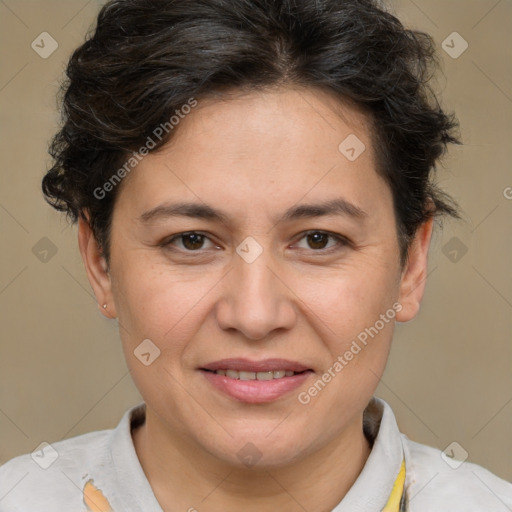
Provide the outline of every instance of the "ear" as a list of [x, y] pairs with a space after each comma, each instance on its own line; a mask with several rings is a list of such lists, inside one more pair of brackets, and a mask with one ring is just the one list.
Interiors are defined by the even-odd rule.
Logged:
[[428, 254], [433, 228], [433, 218], [431, 218], [419, 227], [409, 249], [407, 262], [402, 272], [399, 295], [399, 302], [402, 306], [401, 310], [397, 312], [396, 319], [399, 322], [407, 322], [413, 319], [419, 311], [426, 283], [428, 260]]
[[[106, 261], [101, 249], [94, 235], [89, 223], [87, 214], [85, 214], [86, 218], [79, 217], [78, 224], [78, 239], [79, 247], [89, 281], [96, 297], [98, 303], [98, 307], [107, 318], [114, 318], [117, 316], [113, 299], [112, 292], [111, 280]], [[106, 304], [106, 309], [102, 306]]]

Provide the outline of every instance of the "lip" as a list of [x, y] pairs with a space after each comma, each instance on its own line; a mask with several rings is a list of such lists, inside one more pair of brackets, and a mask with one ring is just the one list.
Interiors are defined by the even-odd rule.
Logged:
[[232, 370], [251, 371], [256, 372], [286, 370], [297, 372], [301, 372], [312, 369], [309, 367], [295, 361], [285, 359], [275, 358], [268, 359], [257, 361], [253, 361], [243, 358], [229, 358], [220, 360], [201, 366], [200, 369], [204, 369], [212, 371], [229, 369]]
[[[298, 362], [277, 358], [255, 361], [231, 358], [217, 361], [202, 366], [199, 370], [204, 376], [209, 384], [222, 393], [242, 402], [255, 404], [272, 402], [290, 393], [304, 383], [314, 373], [312, 369]], [[258, 372], [267, 371], [288, 370], [296, 372], [302, 372], [292, 376], [269, 380], [240, 380], [214, 373], [217, 370], [234, 370]]]
[[249, 403], [266, 403], [274, 401], [291, 392], [303, 384], [314, 373], [311, 371], [306, 371], [289, 377], [285, 377], [266, 381], [252, 380], [239, 380], [204, 370], [200, 370], [210, 384], [218, 390], [227, 395], [239, 401]]

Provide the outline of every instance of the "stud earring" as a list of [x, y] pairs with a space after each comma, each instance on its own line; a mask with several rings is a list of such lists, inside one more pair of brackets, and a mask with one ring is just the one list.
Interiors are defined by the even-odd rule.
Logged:
[[107, 304], [105, 304], [107, 303], [103, 304], [103, 308], [106, 309], [107, 308]]

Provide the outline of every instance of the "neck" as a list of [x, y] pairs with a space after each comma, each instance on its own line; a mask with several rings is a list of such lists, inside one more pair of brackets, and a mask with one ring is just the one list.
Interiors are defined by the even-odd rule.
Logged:
[[327, 444], [292, 465], [274, 467], [242, 469], [232, 466], [197, 447], [191, 439], [169, 432], [146, 404], [146, 422], [132, 433], [136, 453], [156, 497], [164, 512], [179, 510], [192, 511], [207, 508], [209, 512], [229, 512], [242, 509], [250, 511], [273, 512], [281, 507], [290, 512], [296, 511], [313, 510], [320, 512], [329, 512], [340, 502], [358, 477], [369, 455], [371, 449], [362, 429], [362, 414], [339, 435]]

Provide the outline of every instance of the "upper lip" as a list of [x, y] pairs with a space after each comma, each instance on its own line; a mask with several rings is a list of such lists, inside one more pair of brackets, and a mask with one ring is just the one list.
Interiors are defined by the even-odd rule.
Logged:
[[297, 372], [301, 372], [312, 369], [303, 364], [285, 359], [278, 358], [266, 359], [257, 361], [241, 358], [228, 358], [209, 363], [200, 368], [212, 371], [221, 370], [234, 370], [258, 372], [270, 371], [287, 370]]

